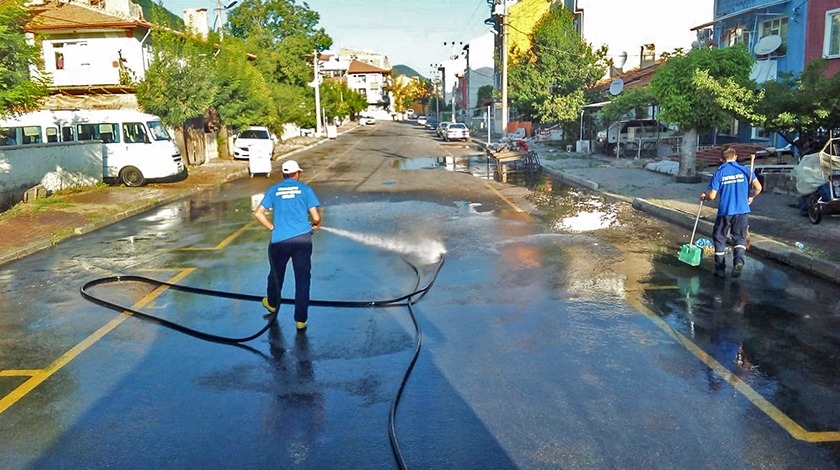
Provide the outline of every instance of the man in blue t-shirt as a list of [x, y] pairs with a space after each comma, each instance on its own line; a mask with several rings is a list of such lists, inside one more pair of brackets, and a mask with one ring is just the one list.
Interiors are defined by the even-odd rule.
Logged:
[[[320, 203], [312, 188], [299, 180], [301, 169], [296, 161], [288, 160], [281, 167], [284, 180], [271, 186], [266, 192], [260, 204], [254, 212], [254, 216], [260, 223], [271, 231], [271, 240], [268, 251], [270, 270], [267, 286], [267, 295], [263, 300], [263, 306], [272, 313], [276, 312], [280, 303], [281, 293], [288, 262], [291, 258], [295, 279], [295, 304], [294, 317], [298, 331], [304, 331], [307, 326], [311, 276], [312, 232], [319, 228], [321, 220], [319, 211]], [[266, 213], [273, 210], [273, 216], [271, 221]]]
[[761, 192], [762, 186], [750, 168], [737, 163], [737, 153], [733, 147], [725, 147], [722, 156], [724, 161], [712, 177], [708, 187], [709, 192], [700, 194], [700, 200], [714, 200], [720, 193], [720, 201], [713, 231], [715, 270], [715, 276], [725, 277], [725, 257], [727, 241], [731, 233], [735, 243], [733, 250], [733, 266], [732, 277], [739, 277], [744, 267], [748, 225], [748, 216], [753, 198]]

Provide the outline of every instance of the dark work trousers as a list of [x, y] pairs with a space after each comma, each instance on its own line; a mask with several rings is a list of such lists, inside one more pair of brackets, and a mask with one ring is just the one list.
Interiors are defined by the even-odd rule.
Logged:
[[736, 214], [738, 215], [718, 216], [716, 219], [713, 230], [713, 235], [715, 266], [716, 270], [720, 272], [725, 269], [725, 256], [727, 244], [727, 240], [731, 234], [735, 244], [733, 248], [733, 262], [745, 262], [745, 253], [747, 240], [748, 220], [748, 214]]
[[308, 318], [308, 309], [310, 301], [311, 266], [311, 257], [313, 249], [311, 232], [278, 242], [270, 244], [268, 250], [270, 269], [267, 286], [267, 297], [270, 305], [279, 308], [282, 289], [288, 262], [291, 260], [295, 278], [295, 303], [294, 318], [296, 322], [306, 322]]

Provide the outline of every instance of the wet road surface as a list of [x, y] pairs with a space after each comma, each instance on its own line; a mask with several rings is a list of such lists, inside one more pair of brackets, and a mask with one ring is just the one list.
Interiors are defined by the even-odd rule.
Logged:
[[[422, 285], [432, 280], [435, 264], [443, 253], [446, 261], [429, 292], [413, 306], [422, 332], [422, 348], [397, 411], [396, 436], [407, 466], [418, 468], [793, 468], [836, 468], [840, 463], [840, 412], [837, 408], [838, 289], [753, 258], [739, 280], [714, 281], [707, 264], [695, 268], [678, 262], [676, 252], [689, 235], [594, 195], [543, 182], [538, 192], [500, 185], [463, 168], [482, 166], [471, 148], [434, 142], [426, 132], [405, 124], [381, 123], [296, 156], [323, 203], [325, 229], [315, 234], [312, 299], [365, 301], [398, 297], [415, 289], [418, 268]], [[241, 179], [218, 189], [152, 211], [0, 267], [0, 468], [397, 468], [388, 435], [388, 413], [418, 340], [408, 307], [366, 308], [312, 307], [307, 334], [296, 335], [289, 305], [281, 308], [277, 327], [242, 347], [205, 342], [170, 329], [97, 306], [80, 298], [79, 287], [92, 279], [115, 275], [138, 275], [206, 289], [263, 295], [268, 234], [251, 217], [252, 195], [262, 193], [273, 180]], [[267, 324], [260, 303], [210, 297], [124, 282], [96, 287], [96, 294], [200, 331], [234, 337], [247, 336]], [[289, 297], [294, 283], [288, 276], [283, 297]]]

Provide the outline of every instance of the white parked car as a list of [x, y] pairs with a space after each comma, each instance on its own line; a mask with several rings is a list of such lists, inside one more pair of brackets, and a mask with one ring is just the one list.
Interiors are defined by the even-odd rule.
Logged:
[[470, 139], [470, 134], [469, 130], [465, 124], [461, 123], [450, 123], [444, 130], [444, 134], [443, 136], [446, 141], [458, 140], [462, 140], [466, 141]]
[[268, 158], [270, 161], [273, 156], [276, 140], [276, 138], [267, 127], [261, 126], [249, 126], [241, 130], [236, 136], [234, 140], [234, 159], [249, 159], [254, 156], [258, 158]]

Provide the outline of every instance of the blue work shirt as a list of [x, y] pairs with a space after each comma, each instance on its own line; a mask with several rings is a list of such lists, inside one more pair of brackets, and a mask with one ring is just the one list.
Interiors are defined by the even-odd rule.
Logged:
[[287, 178], [282, 181], [270, 187], [266, 192], [260, 204], [267, 210], [273, 210], [273, 219], [274, 229], [271, 236], [271, 243], [275, 243], [310, 232], [312, 228], [309, 219], [309, 208], [320, 207], [320, 202], [311, 187], [293, 178]]
[[[750, 173], [750, 168], [733, 161], [734, 162], [726, 162], [721, 165], [712, 177], [708, 189], [717, 191], [720, 199], [717, 216], [724, 216], [742, 214], [746, 214], [752, 212], [748, 203]], [[752, 178], [756, 178], [753, 173]]]

